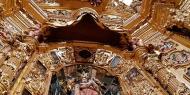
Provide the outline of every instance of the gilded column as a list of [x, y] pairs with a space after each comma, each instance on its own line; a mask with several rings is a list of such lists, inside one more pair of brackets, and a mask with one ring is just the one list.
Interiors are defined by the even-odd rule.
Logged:
[[36, 47], [36, 41], [35, 39], [30, 37], [26, 37], [24, 41], [23, 42], [19, 42], [18, 41], [19, 45], [16, 49], [12, 51], [10, 55], [8, 60], [6, 60], [0, 68], [0, 74], [1, 72], [0, 79], [0, 94], [3, 95], [7, 94], [10, 88], [13, 84], [13, 83], [16, 79], [19, 74], [18, 73], [19, 70], [21, 70], [21, 66], [22, 68], [24, 62], [28, 62], [27, 61], [35, 49]]
[[[167, 69], [161, 62], [158, 58], [158, 55], [154, 53], [153, 54], [149, 54], [146, 50], [147, 49], [140, 47], [142, 48], [137, 48], [136, 53], [136, 57], [140, 59], [138, 60], [141, 60], [141, 62], [140, 62], [143, 67], [148, 71], [159, 81], [163, 88], [167, 89], [168, 92], [173, 95], [188, 95], [190, 94], [190, 90], [186, 87], [184, 83], [179, 82], [174, 75], [167, 70]], [[143, 58], [144, 60], [142, 63]]]

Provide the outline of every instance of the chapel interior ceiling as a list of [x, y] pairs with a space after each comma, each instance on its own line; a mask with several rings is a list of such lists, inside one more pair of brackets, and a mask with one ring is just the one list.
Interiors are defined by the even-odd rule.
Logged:
[[[86, 14], [84, 13], [85, 14], [81, 16], [83, 17], [77, 17], [81, 19], [72, 23], [71, 25], [62, 27], [54, 28], [56, 27], [51, 27], [47, 29], [48, 34], [44, 37], [48, 38], [44, 41], [47, 42], [53, 42], [70, 41], [74, 40], [85, 41], [89, 41], [102, 43], [107, 44], [114, 46], [120, 46], [120, 41], [121, 35], [116, 31], [111, 30], [107, 27], [102, 24], [102, 23], [98, 21], [98, 19], [91, 14], [87, 13]], [[86, 28], [87, 27], [89, 28]], [[73, 35], [74, 34], [76, 35]]]
[[131, 3], [124, 0], [38, 0], [0, 0], [0, 87], [0, 95], [87, 95], [190, 95], [190, 35], [190, 0], [131, 0]]
[[[98, 17], [102, 22], [110, 28], [113, 29], [123, 29], [124, 24], [127, 19], [133, 15], [140, 12], [141, 8], [142, 1], [141, 0], [131, 1], [131, 4], [128, 5], [121, 1], [113, 0], [108, 0], [98, 3], [99, 4], [88, 2], [90, 1], [84, 1], [76, 0], [72, 1], [68, 0], [60, 1], [51, 1], [54, 2], [53, 5], [51, 5], [52, 3], [45, 1], [36, 0], [37, 3], [38, 1], [39, 6], [41, 6], [47, 13], [51, 22], [57, 25], [65, 25], [65, 22], [71, 21], [72, 15], [73, 13], [74, 15], [76, 11], [85, 10], [87, 11], [88, 9], [92, 11], [93, 10], [92, 9], [95, 10]], [[58, 11], [54, 11], [54, 9], [60, 10]], [[86, 9], [82, 9], [85, 8], [86, 6]], [[100, 1], [102, 0], [98, 0]], [[56, 16], [56, 20], [55, 18]]]

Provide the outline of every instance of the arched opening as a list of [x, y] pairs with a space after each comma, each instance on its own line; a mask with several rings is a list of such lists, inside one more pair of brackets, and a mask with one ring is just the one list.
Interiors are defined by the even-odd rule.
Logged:
[[121, 93], [120, 85], [119, 82], [118, 78], [105, 70], [94, 66], [85, 64], [86, 65], [75, 65], [64, 67], [58, 72], [53, 75], [52, 78], [50, 87], [49, 91], [49, 95], [120, 95]]

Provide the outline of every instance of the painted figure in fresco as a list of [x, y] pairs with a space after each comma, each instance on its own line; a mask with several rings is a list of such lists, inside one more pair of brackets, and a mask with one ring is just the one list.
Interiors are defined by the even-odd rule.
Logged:
[[10, 48], [18, 46], [18, 42], [22, 41], [22, 34], [20, 32], [16, 32], [15, 28], [13, 28], [10, 24], [3, 22], [2, 22], [0, 26], [0, 37], [2, 41], [3, 42], [8, 44], [12, 47]]
[[15, 41], [15, 40], [11, 34], [9, 33], [7, 33], [6, 36], [6, 40], [9, 45], [13, 45]]
[[66, 54], [64, 53], [66, 52], [62, 51], [57, 50], [56, 52], [56, 56], [57, 55], [59, 59], [63, 59], [63, 56]]
[[173, 55], [173, 60], [175, 61], [179, 64], [185, 63], [188, 59], [187, 58], [186, 54], [182, 53], [181, 54], [179, 53], [175, 53], [177, 54]]

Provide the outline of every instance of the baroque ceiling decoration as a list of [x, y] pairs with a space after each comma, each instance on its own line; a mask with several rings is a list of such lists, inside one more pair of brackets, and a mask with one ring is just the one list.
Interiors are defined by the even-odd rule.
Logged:
[[182, 5], [179, 9], [171, 8], [170, 11], [170, 15], [172, 20], [170, 20], [174, 22], [172, 23], [181, 23], [181, 22], [188, 26], [190, 26], [189, 22], [190, 24], [190, 6], [189, 8], [190, 1], [186, 0], [182, 3]]
[[[122, 17], [115, 15], [104, 14], [100, 15], [96, 12], [95, 11], [95, 10], [88, 8], [82, 8], [74, 11], [68, 10], [55, 10], [53, 9], [45, 10], [48, 15], [50, 23], [56, 26], [65, 26], [70, 25], [75, 21], [80, 20], [80, 18], [81, 18], [83, 14], [88, 13], [90, 13], [96, 17], [94, 18], [101, 19], [99, 20], [109, 28], [113, 30], [123, 30], [123, 23], [124, 21]], [[91, 11], [88, 11], [89, 10]]]
[[181, 0], [132, 0], [128, 2], [124, 0], [41, 0], [5, 0], [0, 2], [1, 11], [0, 26], [0, 94], [3, 95], [171, 95], [190, 95], [190, 53], [188, 36], [189, 28], [189, 0], [179, 1]]

